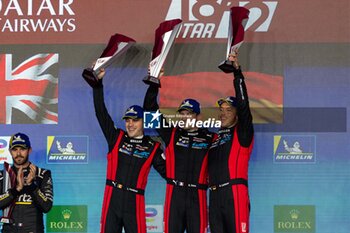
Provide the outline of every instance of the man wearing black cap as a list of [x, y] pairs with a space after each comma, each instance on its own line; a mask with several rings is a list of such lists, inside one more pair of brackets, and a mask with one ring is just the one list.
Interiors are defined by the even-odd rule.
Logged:
[[109, 150], [107, 157], [108, 161], [107, 166], [107, 177], [102, 210], [101, 223], [101, 233], [121, 233], [123, 228], [126, 233], [146, 233], [145, 205], [144, 192], [147, 182], [147, 178], [152, 165], [165, 178], [165, 162], [162, 151], [159, 143], [152, 140], [149, 136], [145, 136], [143, 132], [143, 108], [137, 105], [130, 106], [126, 111], [123, 117], [125, 124], [126, 132], [121, 129], [116, 129], [112, 120], [105, 106], [102, 81], [105, 73], [103, 69], [98, 77], [100, 83], [93, 88], [93, 96], [96, 115], [101, 128], [107, 141]]
[[[162, 128], [156, 129], [166, 146], [166, 178], [167, 182], [164, 215], [164, 233], [181, 233], [185, 231], [189, 233], [202, 233], [206, 232], [207, 224], [207, 204], [206, 200], [207, 180], [207, 167], [208, 151], [214, 135], [207, 130], [202, 128], [197, 128], [195, 124], [188, 124], [198, 120], [200, 112], [200, 105], [195, 99], [185, 99], [179, 106], [178, 111], [182, 117], [183, 127], [167, 128]], [[144, 109], [148, 111], [157, 111], [159, 108], [157, 101], [158, 87], [151, 84], [147, 91], [144, 102]]]
[[252, 150], [253, 144], [253, 136], [254, 132], [253, 128], [252, 117], [249, 105], [247, 90], [242, 72], [238, 63], [237, 54], [233, 54], [228, 58], [233, 62], [234, 70], [234, 79], [233, 83], [236, 95], [236, 97], [229, 96], [218, 100], [218, 104], [220, 108], [219, 117], [221, 121], [221, 128], [209, 151], [208, 162], [209, 184], [210, 193], [209, 210], [209, 219], [210, 229], [212, 233], [249, 233], [249, 218], [250, 206], [247, 181], [248, 177], [248, 164]]
[[4, 165], [4, 171], [0, 175], [0, 190], [2, 193], [0, 196], [0, 208], [3, 209], [3, 216], [0, 221], [4, 223], [2, 232], [5, 233], [25, 232], [40, 233], [44, 233], [43, 213], [47, 213], [51, 209], [53, 201], [53, 191], [51, 174], [50, 170], [39, 168], [29, 161], [29, 155], [32, 150], [29, 138], [28, 136], [22, 133], [17, 133], [11, 137], [9, 145], [9, 150], [13, 160], [13, 165], [11, 168], [6, 162]]

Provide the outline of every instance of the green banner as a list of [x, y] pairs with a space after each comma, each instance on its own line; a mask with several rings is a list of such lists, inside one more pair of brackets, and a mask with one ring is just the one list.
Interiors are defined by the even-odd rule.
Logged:
[[283, 232], [294, 233], [315, 233], [315, 206], [311, 205], [275, 205], [274, 208], [274, 232], [277, 233]]
[[51, 210], [47, 215], [46, 222], [46, 226], [47, 232], [87, 232], [87, 206], [85, 205], [73, 206], [75, 205], [62, 205], [58, 206], [54, 206]]

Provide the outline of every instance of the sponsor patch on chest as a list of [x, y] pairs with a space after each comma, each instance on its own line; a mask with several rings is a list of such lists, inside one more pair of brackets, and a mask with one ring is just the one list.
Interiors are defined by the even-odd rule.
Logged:
[[195, 149], [204, 149], [208, 148], [208, 143], [204, 142], [193, 142], [192, 144], [192, 148]]
[[140, 145], [136, 145], [135, 148], [133, 155], [133, 156], [141, 158], [148, 158], [150, 156], [150, 152], [149, 147]]
[[190, 138], [186, 137], [181, 136], [176, 143], [177, 146], [180, 146], [188, 148], [189, 146], [189, 139]]
[[214, 148], [216, 147], [224, 144], [231, 141], [232, 139], [232, 134], [228, 133], [226, 134], [220, 134], [217, 139], [213, 142], [210, 148]]

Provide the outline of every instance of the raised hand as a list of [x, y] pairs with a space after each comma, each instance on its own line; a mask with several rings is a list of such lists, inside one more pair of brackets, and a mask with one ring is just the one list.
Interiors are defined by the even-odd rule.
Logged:
[[16, 182], [17, 180], [16, 185], [16, 189], [19, 193], [23, 188], [24, 184], [24, 175], [22, 166], [20, 167], [19, 168], [17, 173]]
[[233, 66], [237, 69], [239, 69], [238, 56], [238, 49], [234, 49], [236, 50], [232, 53], [230, 55], [229, 53], [228, 60], [232, 62]]
[[36, 174], [37, 167], [33, 164], [30, 164], [29, 168], [30, 170], [26, 180], [25, 185], [31, 185], [31, 184], [35, 178]]

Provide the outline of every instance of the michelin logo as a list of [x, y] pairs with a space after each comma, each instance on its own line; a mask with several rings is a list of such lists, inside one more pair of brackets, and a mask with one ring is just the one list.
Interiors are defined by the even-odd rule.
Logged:
[[63, 154], [68, 155], [66, 154], [71, 155], [75, 155], [76, 152], [74, 151], [73, 147], [74, 147], [73, 143], [69, 141], [66, 145], [67, 146], [63, 148], [61, 145], [60, 141], [57, 140], [56, 142], [57, 150], [61, 152]]
[[84, 164], [88, 163], [88, 136], [47, 136], [47, 163], [51, 163], [80, 164]]
[[274, 135], [274, 162], [279, 163], [298, 163], [302, 162], [313, 163], [315, 162], [315, 148], [316, 144], [315, 136], [308, 136], [302, 135], [298, 136], [284, 135]]
[[283, 140], [283, 142], [285, 150], [286, 151], [292, 154], [299, 154], [303, 153], [303, 152], [301, 148], [300, 143], [297, 141], [295, 141], [292, 147], [289, 147], [287, 141], [285, 140]]

